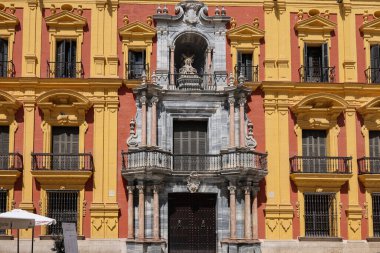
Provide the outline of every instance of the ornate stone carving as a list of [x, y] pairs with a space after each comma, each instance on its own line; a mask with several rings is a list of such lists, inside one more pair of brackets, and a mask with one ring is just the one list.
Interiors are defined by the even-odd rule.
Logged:
[[144, 185], [137, 185], [136, 188], [138, 189], [139, 193], [139, 194], [144, 193]]
[[235, 187], [237, 186], [228, 186], [227, 188], [230, 192], [230, 194], [235, 194], [237, 188]]
[[182, 56], [184, 60], [183, 59], [184, 65], [179, 69], [179, 73], [182, 74], [186, 74], [195, 75], [197, 74], [197, 70], [192, 66], [192, 64], [194, 61], [194, 55], [190, 56], [182, 55], [184, 56]]
[[129, 20], [128, 15], [124, 15], [123, 20], [124, 25], [128, 25], [129, 24]]
[[133, 193], [133, 192], [135, 188], [134, 186], [128, 186], [126, 187], [128, 192], [129, 193]]
[[134, 119], [132, 118], [130, 122], [130, 136], [128, 137], [127, 142], [128, 147], [137, 147], [138, 145], [138, 140], [137, 142], [138, 137], [136, 133], [136, 128], [135, 130], [136, 124], [136, 123]]
[[199, 23], [199, 11], [204, 5], [204, 4], [200, 2], [196, 2], [184, 1], [178, 4], [183, 9], [184, 13], [184, 16], [183, 21], [189, 24], [194, 25], [198, 23]]
[[194, 172], [192, 172], [187, 179], [187, 187], [190, 193], [194, 193], [198, 191], [200, 184], [200, 180], [198, 179], [198, 175]]
[[251, 121], [249, 120], [248, 119], [247, 126], [247, 130], [246, 141], [246, 145], [249, 149], [254, 150], [257, 146], [257, 142], [254, 138], [253, 131], [253, 125]]

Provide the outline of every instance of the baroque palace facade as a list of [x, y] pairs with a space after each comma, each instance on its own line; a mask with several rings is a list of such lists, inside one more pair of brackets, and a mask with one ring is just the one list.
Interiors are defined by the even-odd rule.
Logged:
[[[57, 225], [35, 229], [35, 252], [51, 252], [54, 235], [62, 233], [61, 222], [75, 222], [80, 252], [197, 252], [201, 253], [286, 252], [379, 252], [380, 245], [380, 2], [376, 0], [295, 0], [181, 1], [85, 0], [81, 1], [31, 0], [12, 0], [0, 2], [0, 212], [18, 208], [55, 218]], [[17, 242], [9, 240], [0, 242], [0, 252], [12, 252]], [[9, 239], [16, 235], [15, 231], [2, 230], [0, 239]], [[31, 231], [22, 230], [21, 238], [30, 238]], [[27, 249], [30, 241], [24, 240], [22, 244]]]

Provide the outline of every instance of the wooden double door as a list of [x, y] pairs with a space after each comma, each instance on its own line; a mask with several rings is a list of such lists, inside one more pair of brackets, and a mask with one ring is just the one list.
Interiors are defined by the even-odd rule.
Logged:
[[216, 194], [190, 193], [173, 193], [169, 195], [169, 253], [216, 253]]

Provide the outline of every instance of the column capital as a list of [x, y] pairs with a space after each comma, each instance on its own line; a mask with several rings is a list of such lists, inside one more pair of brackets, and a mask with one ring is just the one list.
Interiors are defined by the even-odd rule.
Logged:
[[160, 190], [162, 187], [161, 185], [153, 185], [152, 189], [153, 187], [153, 193], [157, 194]]
[[235, 98], [234, 97], [230, 97], [228, 98], [228, 102], [230, 105], [234, 105], [235, 101]]
[[238, 102], [239, 102], [240, 107], [242, 107], [246, 104], [247, 100], [245, 97], [240, 97]]
[[244, 190], [244, 191], [246, 195], [250, 194], [252, 189], [252, 187], [250, 186], [245, 186], [241, 188]]
[[153, 96], [150, 101], [152, 105], [156, 105], [158, 103], [159, 99], [157, 96]]
[[145, 95], [144, 95], [139, 98], [141, 99], [139, 99], [141, 104], [144, 105], [147, 103], [147, 99]]
[[235, 194], [236, 192], [237, 187], [235, 186], [228, 186], [227, 188], [230, 192], [230, 194]]
[[135, 188], [135, 186], [128, 186], [126, 187], [128, 191], [128, 193], [133, 193], [133, 192]]
[[143, 193], [144, 191], [144, 185], [137, 185], [136, 188], [138, 189], [139, 193]]

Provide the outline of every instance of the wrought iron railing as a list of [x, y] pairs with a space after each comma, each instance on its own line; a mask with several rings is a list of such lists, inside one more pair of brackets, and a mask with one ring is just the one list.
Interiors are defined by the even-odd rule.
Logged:
[[22, 170], [23, 166], [23, 159], [21, 154], [17, 153], [2, 153], [4, 154], [0, 154], [0, 170]]
[[298, 71], [299, 71], [300, 81], [303, 82], [319, 82], [330, 83], [335, 81], [335, 67], [319, 67], [301, 66]]
[[234, 69], [235, 77], [236, 81], [241, 75], [245, 77], [245, 81], [250, 82], [258, 82], [258, 65], [243, 65], [245, 64], [239, 65], [235, 65]]
[[332, 173], [347, 174], [351, 173], [352, 161], [352, 157], [338, 157], [316, 156], [292, 156], [290, 160], [291, 173]]
[[357, 160], [358, 164], [359, 172], [359, 174], [380, 174], [380, 157], [362, 157]]
[[369, 68], [365, 70], [365, 74], [367, 79], [367, 82], [371, 84], [380, 84], [380, 68], [373, 68], [369, 67]]
[[48, 60], [47, 65], [47, 77], [50, 78], [82, 78], [84, 77], [84, 73], [83, 66], [82, 62], [49, 62]]
[[143, 64], [127, 63], [129, 64], [125, 64], [125, 66], [126, 76], [128, 80], [141, 80], [143, 75], [145, 75], [148, 80], [149, 78], [149, 64]]
[[0, 61], [0, 77], [14, 77], [15, 75], [15, 68], [14, 64], [12, 60], [8, 61]]
[[93, 171], [94, 169], [93, 157], [91, 153], [67, 154], [42, 153], [32, 153], [32, 170], [64, 170], [77, 171], [81, 170], [88, 171]]
[[372, 193], [372, 207], [373, 225], [373, 233], [374, 237], [380, 237], [380, 193]]
[[207, 154], [203, 155], [191, 154], [171, 154], [171, 153], [159, 150], [136, 150], [138, 151], [122, 152], [122, 166], [123, 170], [135, 170], [135, 171], [155, 168], [173, 171], [201, 171], [212, 172], [233, 170], [246, 169], [254, 169], [266, 171], [267, 169], [267, 154], [251, 151], [242, 151], [228, 152], [220, 154]]
[[226, 73], [199, 74], [181, 74], [177, 73], [168, 75], [169, 85], [169, 89], [174, 90], [212, 90], [210, 91], [216, 90], [218, 82], [222, 82], [226, 83], [228, 78]]
[[305, 214], [304, 212], [305, 226], [305, 237], [335, 237], [338, 235], [337, 210], [335, 195], [335, 193], [305, 193], [304, 196]]

